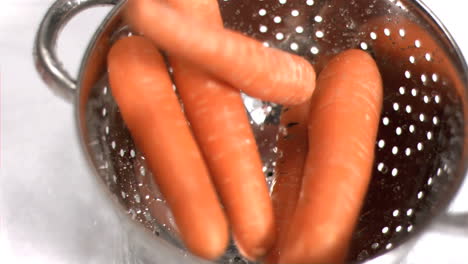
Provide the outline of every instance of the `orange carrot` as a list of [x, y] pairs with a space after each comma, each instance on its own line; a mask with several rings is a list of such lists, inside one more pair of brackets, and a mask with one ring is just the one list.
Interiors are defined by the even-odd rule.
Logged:
[[301, 105], [293, 106], [285, 109], [281, 116], [280, 123], [287, 131], [286, 135], [280, 131], [278, 142], [278, 148], [281, 154], [276, 166], [276, 176], [271, 197], [272, 197], [275, 215], [275, 221], [278, 237], [274, 247], [270, 250], [266, 260], [267, 263], [277, 263], [279, 255], [279, 242], [284, 239], [289, 221], [295, 210], [300, 190], [303, 174], [304, 165], [308, 148], [307, 127], [310, 108], [310, 101]]
[[285, 240], [281, 242], [280, 263], [325, 263], [330, 264], [343, 262], [346, 255], [353, 230], [357, 221], [370, 180], [374, 154], [374, 148], [382, 102], [382, 82], [378, 68], [371, 56], [360, 50], [348, 50], [333, 58], [319, 75], [316, 91], [312, 99], [309, 126], [309, 149], [306, 162], [300, 196]]
[[201, 153], [190, 131], [177, 98], [172, 89], [172, 83], [166, 70], [166, 66], [162, 57], [152, 42], [142, 37], [129, 37], [118, 40], [111, 49], [108, 55], [108, 65], [109, 79], [114, 97], [121, 111], [123, 118], [129, 129], [138, 148], [146, 155], [148, 166], [153, 172], [155, 178], [172, 211], [174, 218], [183, 240], [190, 251], [199, 256], [210, 259], [218, 258], [225, 250], [229, 237], [227, 220], [222, 209], [211, 181]]
[[[173, 217], [172, 213], [170, 209], [163, 198], [158, 186], [156, 183], [152, 174], [144, 168], [147, 168], [147, 164], [142, 153], [137, 150], [132, 164], [134, 169], [135, 180], [137, 184], [137, 192], [139, 193], [140, 201], [148, 210], [152, 217], [157, 220], [158, 224], [164, 227], [171, 236], [181, 241], [181, 236]], [[129, 181], [120, 183], [121, 184], [133, 184]], [[145, 217], [147, 215], [140, 215], [140, 217]], [[131, 186], [127, 186], [127, 188], [131, 188]]]
[[237, 32], [222, 28], [218, 23], [201, 23], [199, 19], [194, 19], [189, 16], [181, 14], [159, 1], [145, 0], [129, 0], [126, 12], [126, 18], [133, 28], [149, 38], [170, 55], [183, 58], [220, 79], [254, 97], [282, 104], [299, 104], [309, 99], [315, 86], [315, 73], [310, 63], [303, 58], [277, 49], [264, 47], [262, 43]]
[[[179, 57], [170, 56], [169, 60], [174, 70], [174, 78], [180, 96], [184, 105], [185, 112], [210, 170], [212, 178], [220, 195], [228, 216], [236, 243], [241, 253], [252, 261], [264, 255], [275, 239], [273, 211], [264, 175], [262, 171], [262, 164], [254, 136], [249, 123], [240, 92], [232, 87], [199, 70]], [[189, 6], [185, 0], [165, 0], [183, 14], [196, 16], [199, 20], [222, 27], [222, 20], [216, 0], [193, 0]]]

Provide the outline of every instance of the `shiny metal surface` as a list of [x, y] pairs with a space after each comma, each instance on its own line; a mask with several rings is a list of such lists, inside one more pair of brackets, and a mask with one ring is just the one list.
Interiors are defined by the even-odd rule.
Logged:
[[[359, 47], [370, 52], [376, 59], [384, 79], [385, 99], [378, 139], [373, 177], [359, 223], [353, 238], [349, 262], [366, 261], [381, 255], [393, 262], [400, 251], [404, 252], [408, 240], [419, 235], [426, 225], [443, 210], [456, 191], [466, 171], [465, 143], [466, 99], [467, 76], [466, 65], [456, 45], [438, 21], [418, 2], [367, 1], [349, 2], [331, 0], [318, 2], [291, 2], [263, 1], [259, 2], [219, 1], [226, 26], [243, 32], [262, 41], [267, 45], [293, 52], [306, 57], [319, 70], [334, 54], [349, 48]], [[83, 83], [80, 88], [79, 109], [80, 133], [93, 167], [129, 217], [154, 234], [156, 242], [161, 238], [183, 249], [170, 213], [145, 164], [144, 158], [134, 145], [113, 99], [105, 78], [104, 57], [114, 34], [125, 34], [117, 12], [96, 39], [96, 47], [89, 50], [89, 58], [82, 72]], [[267, 179], [269, 171], [274, 178], [274, 158], [270, 152], [275, 146], [276, 122], [279, 113], [274, 106], [257, 102], [255, 107], [248, 109], [254, 130], [262, 153]], [[248, 262], [238, 256], [237, 250], [233, 246], [219, 262]], [[262, 120], [257, 122], [257, 114], [263, 111]], [[246, 100], [246, 106], [252, 105], [251, 100]]]
[[[227, 26], [244, 32], [263, 41], [268, 45], [288, 50], [294, 43], [300, 47], [311, 45], [311, 49], [298, 49], [294, 51], [306, 57], [319, 69], [328, 59], [339, 51], [359, 45], [374, 54], [383, 73], [386, 90], [386, 106], [384, 106], [383, 119], [398, 120], [403, 128], [411, 124], [413, 118], [396, 114], [395, 104], [404, 99], [395, 97], [396, 84], [406, 87], [417, 84], [407, 74], [409, 65], [399, 54], [411, 54], [419, 59], [426, 54], [433, 56], [436, 62], [415, 70], [425, 71], [428, 66], [440, 76], [444, 92], [424, 82], [420, 92], [431, 95], [429, 101], [443, 98], [442, 109], [432, 104], [429, 115], [444, 121], [442, 130], [434, 128], [437, 140], [435, 144], [427, 143], [433, 150], [420, 151], [412, 160], [402, 161], [399, 155], [392, 160], [390, 152], [377, 151], [376, 163], [373, 181], [354, 239], [350, 261], [363, 261], [390, 252], [385, 257], [391, 259], [398, 251], [389, 251], [419, 233], [431, 218], [435, 217], [454, 193], [465, 172], [466, 163], [463, 157], [464, 119], [463, 115], [466, 104], [466, 66], [455, 45], [429, 13], [416, 3], [411, 2], [400, 4], [377, 2], [345, 3], [337, 0], [299, 6], [273, 2], [251, 3], [247, 6], [237, 2], [220, 2]], [[120, 31], [121, 24], [119, 13], [121, 6], [117, 6], [103, 24], [86, 54], [80, 75], [78, 95], [76, 100], [79, 131], [85, 152], [96, 174], [101, 177], [100, 184], [111, 193], [113, 198], [129, 216], [122, 219], [135, 221], [126, 223], [127, 229], [134, 229], [129, 237], [134, 243], [161, 249], [166, 240], [182, 249], [169, 211], [153, 182], [145, 180], [150, 174], [145, 165], [144, 159], [135, 147], [115, 105], [105, 78], [105, 56], [115, 34]], [[255, 13], [263, 7], [269, 12], [274, 12], [286, 20], [292, 10], [300, 10], [299, 22], [305, 33], [316, 37], [304, 39], [292, 29], [298, 27], [293, 20], [275, 26], [284, 37], [279, 38], [278, 33], [267, 35], [252, 29], [264, 24], [273, 29], [276, 22], [263, 21]], [[273, 110], [262, 122], [255, 123], [252, 113], [266, 107], [260, 105], [250, 112], [259, 143], [267, 142], [267, 150], [273, 149], [274, 143], [263, 131], [275, 131], [267, 128], [269, 116], [274, 120], [276, 115]], [[391, 142], [396, 137], [384, 120], [379, 133], [379, 138]], [[176, 261], [195, 261], [196, 259], [173, 248], [168, 255]], [[396, 180], [387, 179], [384, 167], [392, 163], [401, 170]], [[415, 112], [424, 111], [424, 102], [412, 99], [410, 102]], [[401, 40], [385, 40], [399, 29], [406, 30], [404, 34], [400, 33]], [[416, 42], [424, 42], [425, 48], [405, 46], [406, 39]], [[304, 22], [307, 16], [308, 9], [311, 15], [321, 16], [324, 20], [315, 19], [316, 23]], [[236, 261], [236, 249], [226, 255], [222, 262]], [[396, 209], [406, 216], [402, 219], [393, 219], [390, 212]], [[407, 142], [398, 140], [402, 149], [417, 138], [409, 138]], [[410, 164], [428, 164], [426, 170], [419, 167], [410, 168]], [[394, 76], [396, 64], [402, 71], [400, 77]], [[406, 232], [385, 231], [398, 227]], [[275, 160], [266, 160], [265, 167], [269, 167]], [[441, 175], [432, 187], [433, 176]], [[416, 198], [423, 191], [426, 199]], [[147, 254], [137, 253], [136, 257], [146, 257]], [[362, 17], [362, 9], [369, 10]], [[399, 194], [391, 198], [387, 196], [393, 193]], [[421, 186], [413, 189], [414, 182]], [[133, 248], [137, 251], [141, 249], [141, 245]], [[406, 80], [402, 79], [405, 70]], [[415, 174], [416, 181], [410, 178]]]
[[54, 3], [44, 17], [37, 33], [34, 48], [34, 57], [37, 68], [43, 79], [49, 86], [55, 94], [69, 101], [74, 99], [76, 86], [76, 82], [63, 67], [56, 55], [56, 44], [58, 35], [67, 22], [75, 15], [88, 8], [104, 5], [115, 5], [119, 0], [59, 0]]
[[[110, 236], [101, 238], [105, 241], [112, 241], [108, 247], [113, 249], [114, 245], [118, 252], [114, 252], [115, 254], [115, 259], [112, 260], [119, 262], [119, 261], [135, 263], [143, 262], [144, 260], [141, 259], [141, 257], [146, 256], [150, 256], [155, 253], [149, 253], [137, 254], [138, 250], [133, 251], [133, 247], [141, 241], [138, 238], [137, 241], [130, 242], [126, 239], [132, 239], [127, 237], [126, 237], [129, 233], [131, 236], [133, 231], [127, 233], [126, 232], [122, 233], [116, 233]], [[120, 229], [115, 229], [121, 231], [120, 228], [124, 230], [132, 230], [133, 226], [132, 222], [129, 222], [126, 224], [119, 224]], [[99, 252], [106, 251], [105, 247], [100, 249], [96, 249], [96, 254], [99, 255]], [[128, 217], [122, 215], [122, 223], [125, 223]], [[60, 185], [57, 183], [53, 189], [60, 189]], [[162, 259], [163, 263], [168, 263], [169, 259]], [[116, 219], [109, 218], [109, 223], [112, 223]], [[160, 255], [164, 254], [166, 250], [161, 250]], [[79, 232], [75, 236], [80, 237]], [[99, 188], [97, 192], [102, 192]], [[94, 238], [91, 234], [90, 239]], [[152, 247], [148, 246], [150, 248], [150, 252]], [[129, 249], [130, 253], [126, 251]], [[80, 218], [77, 215], [76, 218]], [[105, 261], [100, 263], [106, 263]], [[127, 226], [128, 223], [130, 227]], [[141, 231], [136, 231], [137, 233]], [[121, 258], [121, 256], [125, 256]]]

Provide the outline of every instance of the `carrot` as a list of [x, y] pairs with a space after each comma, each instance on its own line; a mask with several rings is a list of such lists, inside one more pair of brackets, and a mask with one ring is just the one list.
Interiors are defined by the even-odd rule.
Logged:
[[360, 50], [348, 50], [334, 57], [319, 75], [316, 91], [312, 99], [310, 117], [308, 126], [309, 146], [300, 196], [285, 239], [281, 244], [280, 263], [324, 263], [331, 264], [344, 262], [353, 230], [357, 221], [369, 183], [374, 156], [374, 149], [382, 103], [382, 82], [378, 68], [371, 56]]
[[299, 104], [309, 99], [315, 86], [315, 72], [311, 65], [304, 58], [276, 49], [264, 47], [261, 42], [234, 31], [222, 28], [218, 23], [201, 23], [199, 19], [194, 19], [189, 16], [183, 15], [164, 4], [158, 1], [146, 0], [130, 0], [126, 9], [126, 18], [133, 28], [149, 38], [170, 55], [183, 58], [220, 79], [250, 95], [257, 98], [282, 104]]
[[[242, 255], [252, 260], [264, 255], [275, 239], [273, 211], [268, 189], [262, 169], [262, 164], [253, 133], [250, 126], [240, 92], [227, 84], [198, 69], [181, 58], [170, 55], [169, 60], [174, 70], [174, 79], [180, 96], [184, 105], [185, 113], [191, 125], [192, 130], [201, 148], [211, 173], [212, 178], [220, 195], [228, 216], [236, 243]], [[185, 0], [167, 0], [167, 2], [183, 14], [195, 16], [201, 21], [222, 27], [222, 20], [216, 0], [193, 0], [189, 6]]]
[[166, 70], [166, 66], [162, 57], [152, 42], [142, 37], [129, 37], [118, 40], [112, 47], [108, 55], [108, 69], [109, 79], [113, 95], [119, 107], [125, 122], [128, 127], [137, 147], [145, 154], [149, 168], [154, 174], [155, 180], [158, 184], [172, 211], [174, 218], [183, 240], [190, 251], [199, 256], [210, 259], [218, 258], [224, 251], [227, 245], [229, 236], [227, 220], [219, 202], [201, 153], [190, 131], [178, 100], [172, 89], [172, 83]]
[[[171, 212], [164, 200], [160, 199], [163, 198], [158, 186], [155, 181], [152, 173], [146, 170], [147, 164], [142, 153], [137, 150], [132, 164], [134, 169], [135, 180], [137, 184], [137, 190], [139, 197], [138, 203], [142, 203], [148, 210], [152, 217], [157, 220], [158, 224], [166, 229], [173, 238], [180, 240], [180, 234]], [[132, 184], [129, 182], [127, 183], [119, 183], [122, 184]], [[145, 217], [147, 215], [140, 215], [140, 217]], [[126, 187], [131, 189], [131, 186]]]
[[280, 125], [288, 129], [286, 134], [280, 133], [278, 141], [278, 148], [281, 154], [276, 166], [276, 177], [271, 196], [273, 201], [276, 229], [278, 237], [274, 247], [270, 250], [266, 259], [266, 263], [277, 263], [279, 255], [279, 242], [285, 239], [286, 232], [290, 219], [294, 212], [299, 195], [303, 174], [304, 165], [308, 148], [307, 128], [310, 105], [310, 101], [303, 104], [286, 108], [282, 113], [280, 121]]

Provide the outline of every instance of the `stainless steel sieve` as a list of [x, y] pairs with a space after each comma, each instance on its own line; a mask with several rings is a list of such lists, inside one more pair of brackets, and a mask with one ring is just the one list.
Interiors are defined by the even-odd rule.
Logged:
[[[359, 48], [368, 52], [375, 58], [383, 77], [384, 87], [384, 103], [375, 151], [376, 155], [371, 184], [352, 241], [352, 245], [348, 258], [349, 263], [396, 261], [433, 219], [445, 212], [447, 204], [455, 195], [465, 175], [467, 167], [466, 121], [467, 117], [467, 67], [459, 49], [447, 31], [421, 1], [411, 0], [219, 0], [225, 26], [240, 31], [261, 41], [266, 45], [304, 56], [319, 70], [336, 53], [351, 48]], [[112, 198], [126, 228], [116, 232], [125, 232], [129, 239], [127, 258], [130, 263], [202, 263], [206, 262], [187, 253], [177, 236], [177, 230], [170, 213], [145, 163], [145, 158], [135, 146], [113, 99], [106, 77], [106, 54], [113, 40], [123, 34], [130, 34], [121, 20], [121, 10], [126, 1], [108, 0], [57, 0], [46, 14], [37, 34], [34, 53], [37, 69], [53, 91], [62, 97], [75, 103], [78, 132], [84, 153], [105, 195]], [[60, 31], [70, 18], [85, 8], [104, 4], [115, 5], [95, 34], [84, 57], [78, 79], [74, 80], [62, 67], [55, 55], [55, 44]], [[275, 176], [276, 142], [280, 106], [252, 98], [244, 94], [244, 100], [263, 160], [266, 179], [270, 183]], [[247, 263], [232, 245], [219, 263]]]

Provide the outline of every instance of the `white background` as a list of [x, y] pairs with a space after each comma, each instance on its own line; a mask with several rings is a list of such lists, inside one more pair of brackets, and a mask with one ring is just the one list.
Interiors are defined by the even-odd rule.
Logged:
[[[36, 73], [32, 59], [32, 45], [35, 32], [45, 11], [53, 1], [49, 0], [0, 0], [0, 94], [1, 100], [0, 169], [0, 263], [121, 263], [113, 243], [118, 226], [106, 201], [97, 193], [80, 152], [75, 132], [73, 110], [71, 105], [52, 95]], [[464, 238], [462, 233], [456, 236], [434, 232], [427, 235], [418, 243], [405, 262], [409, 264], [430, 263], [441, 263], [456, 264], [468, 263], [468, 238]], [[59, 42], [59, 56], [72, 74], [76, 72], [84, 49], [93, 31], [108, 9], [86, 11], [68, 26]], [[460, 46], [464, 54], [468, 54], [467, 13], [468, 3], [461, 0], [425, 0], [427, 4], [445, 24]], [[468, 211], [468, 189], [465, 187], [452, 207], [452, 211]]]

